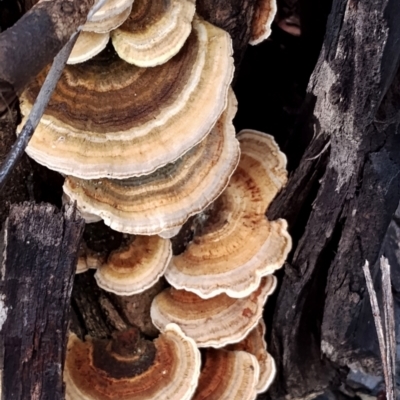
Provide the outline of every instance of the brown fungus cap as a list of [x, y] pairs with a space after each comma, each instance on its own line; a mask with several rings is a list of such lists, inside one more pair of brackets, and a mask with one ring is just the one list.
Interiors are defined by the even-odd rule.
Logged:
[[261, 283], [258, 289], [247, 297], [239, 299], [233, 299], [224, 294], [205, 300], [190, 292], [168, 288], [156, 296], [151, 307], [151, 315], [154, 325], [161, 330], [169, 323], [177, 323], [187, 335], [193, 338], [199, 347], [214, 347], [219, 348], [231, 343], [235, 343], [243, 339], [258, 322], [262, 315], [263, 307], [267, 298], [274, 290], [276, 286], [276, 278], [271, 275], [262, 279]]
[[256, 327], [248, 334], [246, 338], [239, 342], [225, 347], [226, 350], [245, 351], [253, 355], [257, 358], [260, 368], [260, 373], [258, 382], [256, 388], [258, 393], [262, 393], [266, 391], [274, 380], [276, 373], [276, 367], [274, 359], [267, 351], [267, 345], [265, 339], [266, 328], [264, 322], [261, 318]]
[[162, 238], [158, 236], [136, 236], [131, 238], [118, 249], [112, 252], [109, 256], [106, 262], [100, 265], [95, 274], [95, 278], [99, 286], [105, 290], [116, 294], [125, 296], [140, 293], [154, 285], [163, 274], [172, 256], [172, 248], [170, 240]]
[[193, 340], [185, 336], [179, 327], [171, 323], [160, 336], [153, 342], [141, 339], [137, 330], [131, 330], [115, 333], [111, 341], [105, 340], [87, 339], [84, 343], [74, 334], [70, 334], [68, 344], [64, 375], [66, 386], [66, 400], [151, 400], [159, 398], [167, 400], [189, 400], [193, 394], [197, 384], [200, 370], [200, 354]]
[[201, 211], [219, 196], [228, 183], [229, 179], [238, 163], [240, 150], [232, 122], [233, 117], [236, 111], [236, 100], [231, 90], [227, 108], [209, 135], [199, 144], [193, 148], [173, 164], [169, 164], [150, 175], [122, 180], [111, 180], [107, 179], [93, 180], [84, 180], [71, 177], [67, 178], [64, 185], [64, 191], [72, 200], [77, 201], [78, 207], [81, 211], [100, 216], [113, 230], [134, 234], [152, 235], [168, 230], [167, 234], [176, 233], [170, 229], [178, 228], [192, 215]]
[[224, 293], [233, 298], [246, 297], [259, 286], [262, 277], [272, 273], [283, 265], [291, 246], [291, 238], [287, 231], [286, 220], [268, 221], [264, 214], [271, 201], [286, 181], [286, 159], [271, 136], [253, 131], [243, 131], [238, 135], [241, 145], [241, 160], [226, 189], [211, 207], [208, 218], [200, 231], [182, 254], [173, 257], [165, 275], [170, 284], [176, 288], [190, 291], [205, 299]]
[[67, 62], [67, 64], [75, 64], [84, 62], [95, 56], [103, 50], [106, 46], [110, 38], [109, 33], [105, 33], [101, 34], [92, 32], [81, 32], [74, 46]]
[[259, 366], [256, 358], [250, 353], [243, 351], [228, 351], [221, 349], [208, 348], [204, 352], [204, 359], [199, 380], [198, 386], [192, 400], [253, 400], [257, 397], [256, 385], [258, 381], [259, 373]]
[[[45, 166], [63, 173], [87, 179], [112, 177], [120, 179], [147, 174], [177, 159], [202, 140], [210, 132], [226, 106], [228, 91], [233, 74], [232, 44], [229, 35], [224, 31], [196, 18], [193, 24], [193, 30], [181, 51], [167, 63], [157, 67], [142, 69], [121, 60], [115, 55], [105, 59], [95, 58], [86, 63], [66, 67], [44, 114], [27, 148], [27, 154]], [[23, 125], [47, 72], [43, 70], [21, 97], [21, 109], [25, 117]]]
[[195, 0], [135, 0], [130, 16], [119, 28], [112, 32], [112, 42], [116, 51], [121, 58], [130, 63], [143, 67], [149, 67], [163, 64], [176, 54], [182, 47], [190, 33], [192, 28], [192, 21], [195, 11]]
[[110, 31], [119, 27], [129, 17], [132, 7], [133, 0], [108, 0], [92, 17], [89, 21], [87, 21], [83, 27], [83, 30], [86, 31], [100, 33], [106, 33]]
[[271, 25], [274, 19], [277, 12], [277, 4], [276, 0], [257, 0], [253, 17], [251, 28], [251, 38], [248, 44], [255, 45], [260, 43], [269, 37], [271, 33]]

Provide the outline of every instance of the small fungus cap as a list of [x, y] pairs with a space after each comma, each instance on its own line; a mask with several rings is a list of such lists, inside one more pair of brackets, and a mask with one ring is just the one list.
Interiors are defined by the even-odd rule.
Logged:
[[249, 44], [253, 45], [257, 45], [269, 37], [271, 33], [271, 25], [276, 15], [277, 11], [277, 4], [276, 0], [258, 0], [255, 6], [251, 28], [251, 38]]
[[283, 265], [291, 247], [291, 238], [287, 230], [287, 222], [282, 219], [270, 222], [265, 218], [265, 212], [271, 201], [286, 181], [286, 159], [271, 136], [253, 131], [243, 131], [238, 135], [241, 145], [241, 160], [226, 189], [210, 208], [208, 218], [200, 231], [182, 254], [173, 257], [164, 276], [173, 287], [190, 291], [205, 299], [224, 293], [233, 298], [246, 297], [259, 286], [262, 277], [272, 273]]
[[122, 180], [111, 180], [107, 179], [93, 180], [86, 180], [70, 177], [65, 180], [64, 191], [73, 201], [77, 201], [78, 208], [85, 213], [97, 215], [103, 219], [106, 225], [117, 231], [133, 234], [149, 235], [158, 234], [167, 230], [167, 234], [174, 234], [189, 217], [203, 210], [222, 193], [238, 163], [240, 154], [239, 143], [235, 137], [235, 132], [232, 122], [236, 109], [236, 100], [231, 90], [227, 108], [208, 136], [201, 142], [173, 164], [169, 164], [150, 175]]
[[254, 327], [262, 316], [263, 307], [267, 298], [274, 290], [276, 286], [276, 278], [271, 275], [262, 279], [259, 288], [247, 297], [238, 299], [231, 298], [224, 294], [208, 299], [202, 299], [193, 293], [172, 288], [168, 288], [155, 297], [151, 306], [151, 317], [154, 324], [157, 328], [162, 330], [167, 324], [172, 322], [178, 324], [187, 335], [195, 340], [198, 347], [212, 347], [219, 348], [231, 343], [235, 343], [243, 339]]
[[172, 248], [170, 240], [162, 238], [158, 236], [137, 236], [131, 238], [118, 249], [113, 251], [109, 256], [106, 262], [102, 263], [96, 271], [95, 276], [97, 283], [102, 289], [120, 295], [126, 296], [141, 293], [154, 285], [163, 274], [172, 256]]
[[64, 380], [66, 384], [66, 400], [151, 400], [159, 398], [170, 400], [189, 400], [193, 394], [197, 384], [200, 371], [200, 354], [193, 340], [185, 336], [177, 325], [171, 324], [165, 330], [153, 343], [140, 338], [137, 330], [131, 330], [115, 333], [111, 341], [106, 340], [88, 339], [83, 343], [75, 334], [70, 334], [67, 350], [67, 354], [64, 372]]
[[106, 33], [120, 26], [128, 18], [131, 11], [132, 7], [133, 0], [108, 0], [91, 18], [89, 21], [87, 21], [83, 27], [83, 31], [86, 31], [100, 33]]
[[221, 349], [207, 348], [204, 353], [204, 364], [201, 370], [198, 386], [192, 400], [254, 400], [257, 395], [256, 387], [259, 376], [259, 366], [256, 358], [250, 353], [243, 351], [228, 351]]
[[112, 32], [112, 42], [116, 51], [121, 58], [130, 63], [143, 67], [149, 67], [163, 64], [176, 54], [182, 47], [191, 32], [192, 26], [192, 21], [195, 11], [195, 0], [136, 0], [133, 5], [132, 11], [128, 19], [119, 28]]
[[256, 386], [257, 393], [262, 393], [268, 390], [276, 375], [276, 367], [274, 359], [267, 351], [267, 345], [265, 339], [266, 328], [264, 322], [261, 318], [256, 327], [240, 342], [226, 346], [224, 349], [238, 351], [245, 351], [255, 356], [258, 361], [260, 368], [260, 373], [258, 382]]
[[[193, 30], [181, 51], [167, 63], [157, 67], [143, 69], [127, 63], [113, 55], [101, 60], [100, 56], [85, 63], [66, 67], [63, 72], [46, 110], [27, 148], [27, 154], [45, 166], [65, 174], [87, 179], [110, 177], [120, 179], [148, 174], [165, 165], [176, 160], [206, 137], [226, 107], [228, 92], [233, 73], [232, 42], [227, 32], [197, 18], [193, 23]], [[23, 125], [46, 75], [44, 70], [31, 84], [21, 97], [21, 109], [25, 117]]]
[[100, 34], [92, 32], [81, 32], [74, 46], [67, 62], [67, 64], [75, 64], [84, 62], [95, 56], [103, 50], [106, 46], [109, 40], [109, 33]]

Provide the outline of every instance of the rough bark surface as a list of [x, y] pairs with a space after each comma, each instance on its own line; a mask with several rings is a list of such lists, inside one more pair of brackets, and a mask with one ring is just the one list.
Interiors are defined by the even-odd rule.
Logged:
[[79, 244], [84, 224], [83, 220], [77, 215], [74, 206], [67, 206], [64, 212], [57, 212], [54, 206], [25, 203], [12, 206], [9, 217], [5, 225], [4, 238], [4, 257], [1, 271], [0, 294], [0, 335], [3, 359], [2, 398], [19, 400], [38, 399], [64, 399], [64, 391], [62, 375], [65, 356], [71, 293], [77, 258]]
[[95, 0], [43, 0], [37, 4], [28, 12], [13, 26], [0, 34], [0, 113], [4, 112], [10, 104], [34, 76], [38, 74], [45, 66], [49, 64], [79, 26], [85, 22], [87, 15]]
[[[377, 268], [379, 258], [382, 253], [390, 257], [386, 243], [393, 240], [398, 224], [396, 213], [400, 197], [400, 136], [398, 132], [399, 76], [395, 77], [399, 64], [400, 47], [399, 4], [391, 0], [370, 0], [366, 2], [337, 0], [333, 4], [323, 48], [309, 84], [304, 113], [310, 115], [294, 134], [302, 134], [312, 125], [314, 137], [298, 167], [291, 177], [286, 188], [272, 206], [268, 214], [270, 218], [283, 217], [288, 219], [295, 241], [294, 251], [287, 264], [276, 307], [271, 335], [271, 350], [278, 364], [279, 377], [271, 393], [272, 398], [304, 398], [324, 390], [338, 378], [342, 367], [345, 374], [349, 367], [362, 368], [371, 373], [379, 373], [380, 365], [378, 346], [362, 270], [366, 258]], [[390, 252], [394, 265], [398, 265], [398, 244]], [[393, 285], [398, 290], [398, 276]]]

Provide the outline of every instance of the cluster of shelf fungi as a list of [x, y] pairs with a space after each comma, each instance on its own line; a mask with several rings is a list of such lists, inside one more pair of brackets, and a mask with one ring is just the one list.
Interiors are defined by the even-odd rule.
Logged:
[[[395, 18], [398, 6], [395, 2], [368, 1], [379, 17], [376, 21], [365, 8], [346, 7], [346, 0], [335, 0], [333, 5], [320, 58], [312, 75], [305, 100], [289, 130], [289, 140], [282, 146], [289, 156], [291, 176], [286, 187], [270, 207], [267, 215], [272, 222], [283, 216], [288, 220], [295, 247], [284, 270], [278, 297], [271, 306], [273, 323], [268, 330], [269, 350], [274, 356], [279, 374], [270, 392], [271, 398], [310, 398], [332, 387], [331, 397], [355, 396], [364, 391], [376, 395], [383, 386], [379, 384], [380, 366], [379, 353], [361, 267], [367, 258], [376, 270], [380, 254], [386, 254], [393, 269], [392, 275], [394, 290], [399, 287], [397, 269], [399, 264], [396, 249], [399, 190], [398, 160], [399, 148], [395, 111], [398, 107], [397, 92], [399, 50], [397, 41], [390, 40], [400, 32]], [[16, 364], [16, 347], [21, 360], [34, 360], [31, 342], [15, 338], [39, 337], [37, 348], [47, 350], [40, 356], [61, 371], [62, 350], [58, 347], [67, 334], [69, 304], [61, 300], [70, 296], [73, 278], [64, 271], [74, 264], [76, 254], [62, 249], [74, 248], [82, 233], [82, 223], [69, 206], [60, 214], [52, 206], [24, 205], [12, 207], [6, 226], [6, 257], [1, 291], [2, 309], [6, 316], [2, 331], [4, 363], [15, 368], [4, 368], [3, 387], [6, 396], [12, 393], [26, 399], [36, 390], [64, 393], [55, 368], [44, 374], [40, 362], [34, 361], [28, 373]], [[168, 289], [164, 277], [142, 294], [133, 294], [120, 283], [126, 278], [125, 259], [133, 254], [140, 232], [118, 233], [99, 223], [87, 224], [78, 264], [80, 268], [97, 268], [77, 276], [74, 283], [71, 328], [81, 339], [88, 333], [97, 339], [85, 342], [73, 337], [74, 343], [93, 347], [97, 365], [110, 362], [126, 351], [128, 365], [132, 360], [129, 346], [118, 347], [117, 343], [135, 342], [138, 348], [148, 350], [156, 360], [160, 348], [182, 335], [176, 327], [164, 328], [168, 338], [149, 341], [128, 328], [135, 324], [149, 340], [159, 335], [149, 316], [153, 298], [172, 291], [169, 302], [182, 301], [181, 289]], [[66, 179], [72, 189], [67, 194], [81, 198], [80, 206], [86, 217], [120, 225], [132, 210], [124, 210], [130, 194], [139, 197], [136, 183], [151, 185], [151, 179], [137, 178], [92, 177], [93, 185], [82, 185], [86, 180], [79, 175]], [[212, 3], [204, 0], [197, 2], [197, 10], [208, 21], [228, 29], [233, 39], [236, 65], [240, 62], [245, 44], [249, 43], [254, 3], [237, 1]], [[191, 217], [171, 242], [175, 259], [184, 262], [186, 248], [204, 245], [200, 239], [210, 234], [206, 227], [224, 223], [217, 217], [225, 201], [217, 202], [201, 213], [202, 218]], [[300, 46], [308, 56], [300, 59], [300, 68], [311, 68], [319, 53], [330, 3], [319, 14], [318, 23], [311, 15], [312, 2], [303, 0], [301, 4], [301, 37]], [[2, 197], [13, 202], [35, 197], [40, 176], [60, 181], [56, 176], [24, 159]], [[51, 333], [42, 329], [40, 312], [21, 324], [17, 316], [32, 313], [32, 301], [20, 301], [13, 314], [6, 312], [15, 299], [39, 299], [34, 310], [45, 310], [53, 316]], [[198, 147], [185, 153], [189, 165], [204, 165], [205, 150]], [[9, 143], [15, 120], [8, 118], [1, 120], [3, 143]], [[96, 59], [104, 65], [118, 63], [110, 46]], [[108, 206], [94, 212], [94, 203], [108, 203], [118, 193], [118, 214], [113, 213]], [[252, 124], [253, 128], [274, 133], [283, 144], [280, 132], [271, 128]], [[190, 175], [179, 162], [171, 169], [182, 177]], [[29, 89], [25, 104], [30, 104], [38, 80]], [[231, 127], [218, 124], [219, 133], [226, 138]], [[294, 18], [276, 22], [284, 30], [287, 20], [292, 30]], [[63, 138], [49, 150], [68, 147]], [[43, 199], [61, 199], [61, 194], [38, 196]], [[105, 352], [101, 339], [112, 337]], [[75, 355], [76, 360], [90, 350], [86, 347]], [[213, 359], [220, 350], [212, 350], [206, 361]], [[362, 53], [367, 36], [370, 52]], [[96, 287], [97, 282], [115, 293], [110, 293]], [[39, 388], [35, 376], [45, 376]], [[367, 380], [376, 382], [374, 388], [365, 386]], [[92, 381], [94, 387], [104, 387], [105, 383]], [[23, 377], [23, 386], [12, 377]], [[188, 161], [192, 152], [197, 161]], [[167, 235], [177, 233], [172, 226]], [[53, 276], [59, 276], [62, 283], [53, 280]], [[3, 206], [2, 217], [9, 212]], [[43, 301], [43, 289], [49, 294]], [[161, 170], [167, 171], [169, 160]], [[162, 176], [152, 177], [160, 183]], [[229, 351], [239, 349], [230, 344]], [[87, 201], [95, 193], [95, 201]], [[36, 153], [41, 155], [40, 142]], [[271, 358], [264, 352], [264, 361]], [[374, 235], [368, 234], [373, 225]], [[26, 253], [18, 251], [23, 245]], [[126, 133], [123, 126], [118, 133]], [[34, 261], [28, 254], [36, 254]], [[117, 291], [126, 291], [122, 297]], [[33, 178], [26, 179], [33, 172]]]
[[[268, 389], [276, 373], [274, 360], [267, 351], [262, 317], [264, 304], [276, 287], [276, 278], [271, 274], [282, 266], [292, 246], [285, 220], [267, 221], [265, 210], [287, 181], [286, 159], [271, 136], [257, 131], [242, 131], [237, 136], [232, 122], [237, 110], [237, 101], [230, 86], [234, 73], [233, 49], [230, 34], [195, 15], [195, 0], [158, 1], [140, 0], [109, 0], [85, 26], [73, 50], [65, 68], [26, 152], [36, 162], [64, 175], [64, 201], [74, 202], [88, 224], [101, 221], [123, 235], [118, 248], [111, 251], [107, 244], [102, 252], [91, 249], [90, 240], [81, 242], [77, 273], [96, 268], [94, 276], [99, 287], [118, 296], [134, 296], [153, 288], [162, 276], [170, 284], [153, 297], [147, 317], [159, 332], [153, 341], [144, 339], [139, 327], [115, 331], [109, 339], [87, 336], [83, 341], [74, 332], [69, 335], [64, 372], [67, 399], [227, 399], [250, 400]], [[25, 124], [49, 68], [45, 68], [20, 95], [21, 127]], [[274, 1], [260, 9], [252, 43], [257, 43], [268, 36], [276, 8]], [[173, 254], [171, 237], [177, 236], [190, 217], [197, 222], [197, 229], [183, 254]], [[117, 234], [110, 229], [109, 238]]]

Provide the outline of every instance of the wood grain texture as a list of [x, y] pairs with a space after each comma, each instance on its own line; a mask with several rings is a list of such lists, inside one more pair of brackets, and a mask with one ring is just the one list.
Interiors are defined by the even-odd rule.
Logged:
[[3, 353], [3, 375], [2, 392], [3, 398], [23, 400], [32, 399], [64, 399], [64, 390], [62, 377], [65, 355], [71, 293], [77, 258], [77, 252], [84, 225], [83, 220], [77, 215], [74, 206], [67, 206], [63, 212], [57, 212], [55, 207], [47, 204], [36, 205], [32, 203], [11, 206], [10, 214], [5, 226], [5, 245], [0, 288], [0, 313], [1, 331], [0, 336]]

